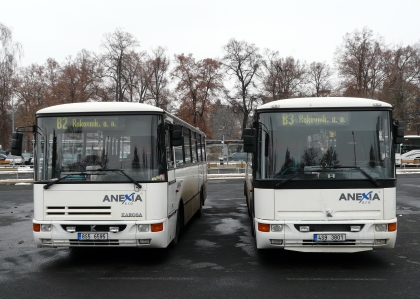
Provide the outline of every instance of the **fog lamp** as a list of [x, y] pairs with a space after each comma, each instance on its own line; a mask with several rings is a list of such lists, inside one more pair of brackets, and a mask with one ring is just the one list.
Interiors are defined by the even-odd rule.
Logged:
[[48, 244], [46, 245], [52, 244], [52, 240], [50, 239], [41, 239], [42, 244]]
[[283, 240], [281, 239], [270, 239], [271, 244], [274, 245], [283, 245]]
[[350, 231], [353, 232], [360, 232], [361, 228], [361, 226], [350, 226]]
[[386, 239], [375, 239], [374, 241], [374, 245], [385, 245], [386, 243]]

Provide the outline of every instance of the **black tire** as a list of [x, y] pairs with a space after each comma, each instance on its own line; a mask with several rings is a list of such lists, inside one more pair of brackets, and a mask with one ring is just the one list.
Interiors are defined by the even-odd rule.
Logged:
[[203, 189], [201, 189], [200, 192], [199, 204], [199, 208], [196, 213], [196, 217], [199, 218], [201, 217], [203, 213], [202, 212], [204, 198]]
[[253, 207], [253, 203], [251, 201], [251, 210], [250, 214], [251, 224], [251, 234], [255, 239], [255, 234], [256, 236], [255, 232], [254, 217]]
[[176, 230], [174, 239], [171, 242], [168, 247], [172, 249], [173, 248], [175, 248], [179, 240], [179, 238], [183, 225], [183, 209], [182, 200], [179, 204], [177, 213]]

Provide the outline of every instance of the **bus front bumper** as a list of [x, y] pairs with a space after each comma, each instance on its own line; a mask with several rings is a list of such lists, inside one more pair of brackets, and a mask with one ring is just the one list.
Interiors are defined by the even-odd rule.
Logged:
[[[167, 227], [167, 219], [147, 221], [49, 221], [41, 221], [33, 220], [33, 235], [37, 247], [132, 247], [155, 248], [166, 248], [169, 242]], [[158, 231], [153, 231], [152, 227], [158, 227]]]
[[305, 252], [357, 252], [377, 249], [394, 248], [396, 240], [396, 225], [397, 219], [386, 220], [340, 221], [269, 221], [255, 218], [254, 220], [257, 249], [273, 249], [277, 248], [281, 249]]

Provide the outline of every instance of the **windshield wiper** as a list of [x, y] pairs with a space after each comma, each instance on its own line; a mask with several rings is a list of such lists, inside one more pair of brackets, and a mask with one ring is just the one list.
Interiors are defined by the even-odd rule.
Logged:
[[79, 176], [84, 175], [82, 176], [92, 175], [90, 172], [99, 171], [104, 171], [117, 172], [121, 173], [133, 183], [140, 189], [143, 187], [131, 177], [124, 172], [123, 170], [119, 169], [92, 169], [94, 170], [89, 170], [89, 172], [90, 173], [84, 172], [69, 174], [59, 179], [58, 179], [51, 181], [45, 185], [44, 186], [43, 188], [45, 189], [49, 189], [50, 187], [51, 186], [61, 181], [73, 176]]
[[48, 183], [42, 187], [45, 189], [49, 189], [50, 187], [51, 186], [55, 184], [72, 176], [81, 176], [81, 175], [85, 176], [90, 175], [85, 172], [79, 172], [81, 173], [76, 173], [65, 175], [67, 176], [62, 177], [59, 179], [53, 180]]
[[119, 169], [106, 169], [101, 168], [97, 169], [89, 170], [89, 172], [94, 171], [101, 171], [118, 172], [122, 174], [127, 178], [140, 189], [143, 187], [135, 180], [130, 176], [123, 171], [125, 170]]
[[279, 182], [274, 185], [276, 187], [280, 187], [281, 185], [285, 184], [290, 181], [294, 179], [295, 178], [296, 178], [302, 174], [308, 173], [306, 172], [312, 173], [315, 171], [313, 170], [304, 170], [302, 171], [301, 171], [297, 173], [296, 173], [290, 177], [287, 177], [289, 178], [282, 180], [284, 181]]
[[326, 166], [328, 167], [322, 167], [325, 168], [338, 169], [342, 168], [347, 169], [355, 169], [359, 171], [363, 174], [373, 183], [378, 187], [380, 187], [380, 183], [363, 169], [358, 166], [334, 166], [330, 167]]

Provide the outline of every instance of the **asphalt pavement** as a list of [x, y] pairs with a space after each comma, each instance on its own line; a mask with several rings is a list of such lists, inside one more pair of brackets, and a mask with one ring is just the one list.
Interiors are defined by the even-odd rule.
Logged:
[[0, 185], [0, 298], [219, 298], [391, 298], [420, 298], [420, 193], [419, 174], [404, 174], [398, 176], [397, 199], [398, 233], [396, 248], [389, 250], [377, 250], [353, 254], [304, 253], [275, 250], [257, 252], [250, 229], [250, 222], [243, 193], [243, 179], [215, 179], [209, 181], [208, 196], [202, 217], [194, 219], [183, 231], [178, 244], [175, 249], [146, 250], [119, 248], [102, 248], [75, 250], [64, 248], [36, 248], [32, 239], [31, 222], [33, 211], [31, 185]]

